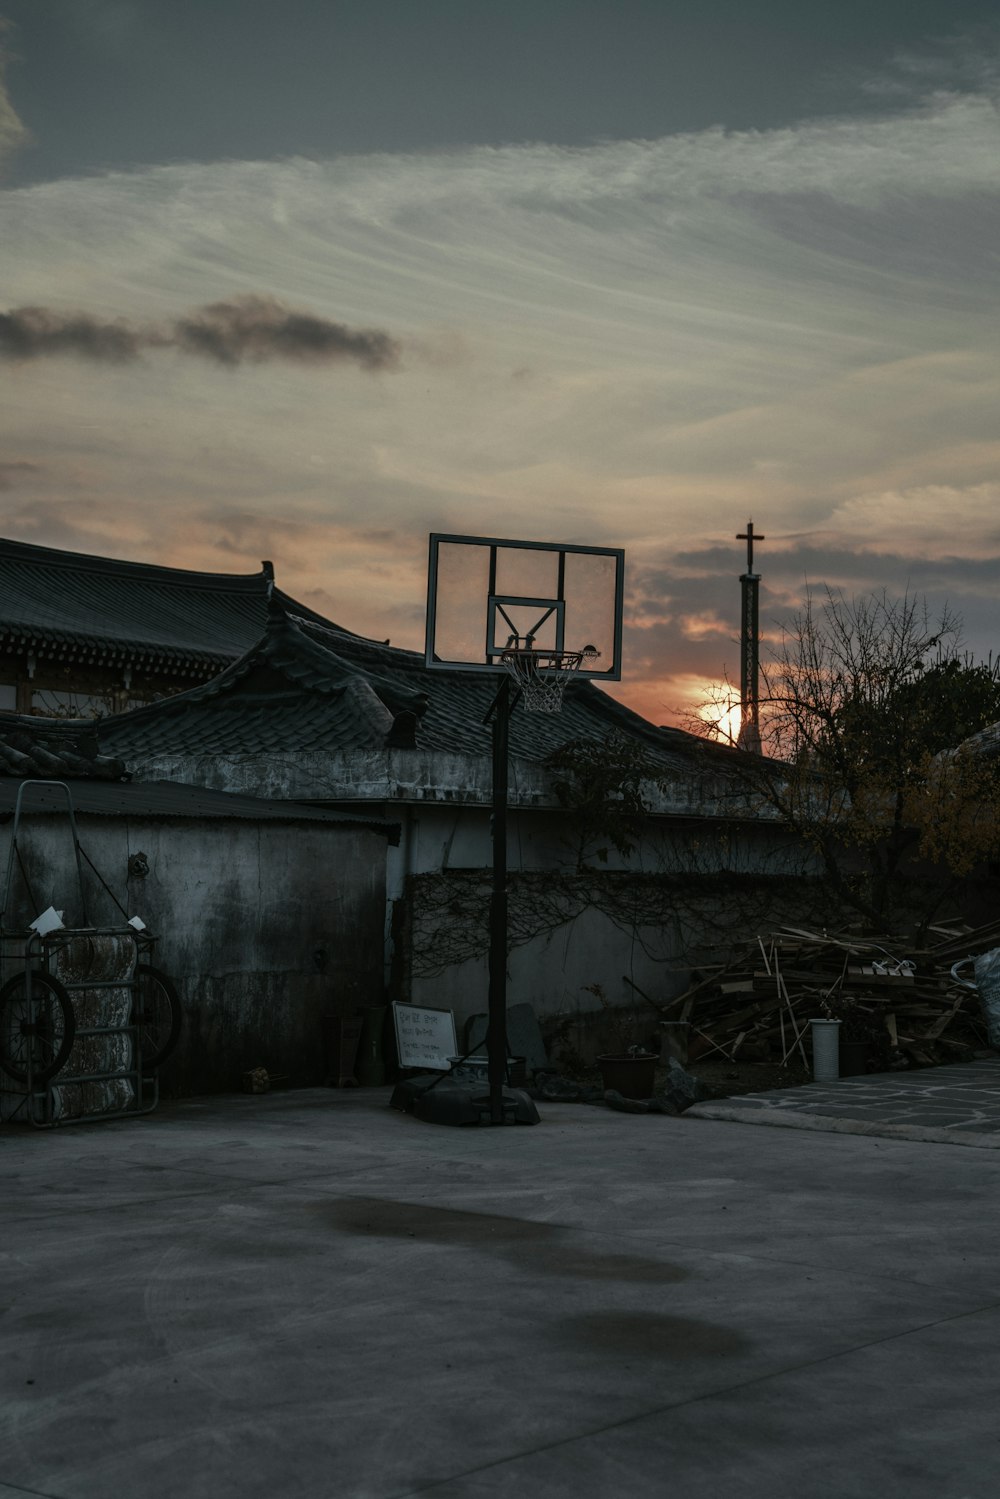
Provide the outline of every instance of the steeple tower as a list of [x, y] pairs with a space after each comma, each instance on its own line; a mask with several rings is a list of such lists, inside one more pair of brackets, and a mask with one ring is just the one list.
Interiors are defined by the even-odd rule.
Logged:
[[741, 577], [741, 669], [740, 692], [741, 722], [737, 743], [739, 748], [757, 754], [762, 753], [759, 726], [759, 589], [760, 575], [754, 571], [753, 542], [767, 539], [762, 535], [755, 535], [752, 518], [744, 533], [738, 533], [736, 538], [747, 542], [747, 570]]

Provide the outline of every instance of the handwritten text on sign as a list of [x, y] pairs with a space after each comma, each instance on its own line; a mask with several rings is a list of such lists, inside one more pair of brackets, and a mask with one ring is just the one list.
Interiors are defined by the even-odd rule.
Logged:
[[446, 1071], [457, 1050], [454, 1016], [450, 1010], [421, 1007], [393, 1002], [393, 1012], [399, 1064], [401, 1068], [423, 1068]]

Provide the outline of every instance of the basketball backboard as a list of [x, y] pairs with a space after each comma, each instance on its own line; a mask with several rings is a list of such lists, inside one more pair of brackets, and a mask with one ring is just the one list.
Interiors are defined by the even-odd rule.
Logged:
[[574, 672], [577, 676], [610, 681], [620, 680], [624, 565], [624, 551], [617, 549], [434, 533], [430, 538], [426, 649], [427, 666], [479, 672], [503, 670], [502, 656], [515, 644], [548, 655], [586, 653]]

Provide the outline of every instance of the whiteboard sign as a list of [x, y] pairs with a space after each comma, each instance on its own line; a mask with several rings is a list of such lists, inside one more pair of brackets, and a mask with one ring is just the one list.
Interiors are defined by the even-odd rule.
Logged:
[[457, 1048], [454, 1016], [450, 1010], [415, 1006], [405, 1003], [393, 1002], [393, 1012], [398, 1059], [400, 1068], [417, 1068], [446, 1071], [450, 1069], [450, 1058], [456, 1054]]

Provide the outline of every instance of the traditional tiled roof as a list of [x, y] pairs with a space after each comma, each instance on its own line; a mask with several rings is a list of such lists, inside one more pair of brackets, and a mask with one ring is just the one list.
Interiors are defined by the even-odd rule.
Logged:
[[[127, 759], [190, 754], [257, 754], [344, 750], [393, 746], [479, 754], [490, 752], [490, 728], [484, 721], [497, 692], [498, 676], [427, 667], [423, 656], [288, 613], [275, 598], [262, 639], [236, 663], [209, 682], [142, 709], [100, 721], [101, 747]], [[511, 753], [540, 762], [569, 739], [605, 736], [615, 730], [640, 738], [665, 766], [690, 768], [693, 760], [725, 759], [732, 753], [678, 730], [657, 728], [584, 679], [568, 684], [561, 715], [515, 711], [510, 722]]]
[[[491, 747], [491, 732], [487, 718], [502, 679], [499, 673], [476, 673], [439, 667], [428, 668], [423, 655], [354, 636], [343, 635], [311, 620], [298, 620], [296, 625], [303, 636], [338, 656], [351, 670], [363, 672], [383, 701], [396, 714], [410, 706], [402, 695], [406, 693], [417, 708], [416, 739], [423, 748], [486, 754]], [[732, 751], [681, 730], [656, 726], [620, 703], [588, 679], [571, 679], [565, 689], [561, 713], [530, 712], [522, 708], [512, 714], [510, 726], [510, 753], [540, 762], [569, 740], [606, 736], [615, 730], [642, 741], [664, 764], [690, 767], [693, 758], [724, 762], [732, 759]], [[400, 739], [404, 728], [397, 722]]]
[[93, 725], [0, 712], [0, 776], [64, 780], [84, 778], [92, 780], [119, 781], [128, 779], [124, 762], [110, 755], [101, 753], [98, 739]]
[[[478, 754], [489, 753], [490, 731], [484, 721], [500, 681], [495, 675], [427, 668], [422, 655], [359, 637], [316, 614], [275, 587], [270, 562], [254, 575], [200, 573], [62, 551], [0, 539], [0, 650], [27, 650], [70, 662], [139, 662], [148, 670], [211, 679], [160, 703], [100, 722], [101, 747], [113, 757], [170, 754], [257, 754], [341, 750], [389, 745]], [[586, 680], [569, 683], [560, 715], [516, 711], [511, 721], [511, 752], [540, 762], [568, 739], [605, 736], [614, 729], [641, 739], [666, 766], [720, 768], [733, 752], [679, 730], [656, 728]], [[11, 740], [10, 773], [37, 773], [13, 770], [17, 755], [27, 753]], [[35, 736], [43, 760], [51, 751]]]
[[[249, 649], [263, 631], [274, 571], [265, 561], [259, 573], [247, 575], [202, 573], [69, 552], [0, 539], [0, 651], [31, 651], [58, 660], [87, 663], [140, 663], [148, 670], [201, 677], [217, 671]], [[279, 598], [305, 616], [323, 622], [321, 617], [279, 592]]]

